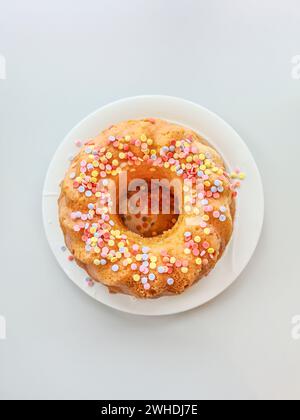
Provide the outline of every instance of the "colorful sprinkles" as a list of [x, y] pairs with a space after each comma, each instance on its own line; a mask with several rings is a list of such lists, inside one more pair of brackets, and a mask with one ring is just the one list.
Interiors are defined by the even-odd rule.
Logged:
[[[73, 230], [80, 235], [82, 240], [85, 244], [85, 250], [93, 255], [93, 261], [96, 266], [109, 266], [112, 273], [117, 273], [126, 267], [132, 271], [132, 281], [140, 285], [147, 291], [158, 281], [164, 281], [167, 287], [173, 287], [177, 273], [188, 274], [192, 260], [200, 271], [208, 264], [210, 259], [217, 259], [217, 252], [210, 242], [214, 223], [225, 223], [230, 212], [225, 205], [218, 206], [214, 205], [214, 200], [219, 200], [222, 195], [230, 193], [235, 198], [239, 184], [230, 180], [243, 180], [246, 176], [238, 168], [229, 175], [221, 168], [216, 165], [209, 153], [202, 153], [193, 143], [193, 137], [170, 141], [170, 145], [155, 149], [153, 140], [144, 134], [138, 138], [133, 138], [129, 135], [123, 136], [108, 135], [107, 140], [107, 145], [97, 146], [92, 139], [84, 144], [79, 140], [74, 141], [77, 147], [83, 147], [85, 158], [80, 161], [79, 171], [73, 170], [69, 175], [73, 188], [90, 200], [85, 211], [81, 210], [71, 213], [71, 218], [74, 222]], [[117, 229], [110, 215], [112, 203], [108, 188], [110, 178], [118, 176], [125, 168], [134, 168], [146, 163], [155, 168], [162, 168], [170, 170], [183, 180], [190, 180], [192, 187], [201, 179], [201, 186], [200, 191], [195, 188], [186, 188], [185, 192], [190, 192], [190, 201], [184, 204], [187, 213], [191, 212], [200, 218], [198, 234], [193, 235], [188, 229], [184, 234], [182, 240], [183, 245], [182, 258], [178, 259], [173, 255], [169, 255], [166, 250], [162, 249], [159, 256], [152, 254], [150, 248], [136, 243], [131, 244], [126, 234]], [[92, 286], [93, 281], [87, 277], [86, 283]], [[195, 205], [198, 201], [201, 205], [203, 212]], [[154, 125], [155, 119], [147, 119]], [[74, 260], [74, 256], [68, 256], [70, 261]]]

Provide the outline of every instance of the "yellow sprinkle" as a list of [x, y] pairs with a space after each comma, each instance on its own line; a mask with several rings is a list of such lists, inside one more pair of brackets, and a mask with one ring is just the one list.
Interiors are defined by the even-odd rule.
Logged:
[[155, 262], [151, 262], [149, 265], [150, 269], [155, 269], [157, 265]]
[[90, 233], [94, 234], [96, 232], [96, 228], [95, 227], [91, 227], [93, 228], [90, 228]]
[[171, 257], [170, 259], [170, 263], [173, 264], [176, 262], [176, 258], [175, 257]]
[[205, 161], [205, 156], [202, 152], [200, 155], [199, 153], [199, 159], [203, 161], [204, 159]]
[[127, 258], [127, 262], [128, 264], [132, 264], [132, 262], [133, 262], [131, 258]]
[[202, 263], [202, 259], [201, 258], [197, 258], [196, 260], [196, 264], [199, 265], [203, 264]]
[[120, 152], [119, 155], [119, 157], [121, 160], [125, 159], [126, 156], [124, 152]]
[[125, 138], [126, 143], [127, 142], [131, 140], [131, 136], [130, 135], [126, 135]]
[[208, 235], [210, 234], [210, 229], [209, 228], [205, 228], [204, 231], [205, 234]]
[[204, 184], [206, 187], [210, 187], [211, 185], [212, 184], [208, 181], [205, 181]]
[[151, 262], [157, 262], [157, 257], [155, 256], [151, 256], [150, 259]]
[[91, 175], [94, 177], [96, 177], [100, 174], [99, 173], [97, 170], [93, 170], [95, 171], [92, 171]]
[[207, 169], [206, 165], [200, 165], [200, 169], [203, 171]]
[[119, 162], [119, 161], [115, 159], [112, 161], [112, 165], [114, 166], [118, 166]]
[[236, 172], [232, 172], [230, 176], [232, 178], [237, 178], [237, 173]]
[[100, 192], [96, 192], [95, 196], [98, 198], [101, 197], [101, 193]]
[[186, 159], [187, 162], [190, 163], [193, 161], [193, 157], [192, 156], [188, 156]]
[[133, 275], [133, 279], [136, 283], [137, 282], [140, 280], [140, 275], [136, 274]]
[[205, 216], [204, 214], [202, 218], [204, 222], [205, 220], [207, 222], [209, 219], [209, 217], [206, 213]]
[[194, 208], [194, 213], [195, 215], [199, 215], [200, 214], [200, 210], [198, 208]]
[[241, 172], [239, 175], [239, 179], [242, 180], [244, 180], [246, 176], [245, 173]]
[[164, 164], [164, 168], [168, 169], [170, 166], [169, 162], [165, 162]]
[[136, 255], [136, 259], [137, 261], [141, 261], [142, 260], [142, 256], [143, 255], [140, 254]]
[[181, 272], [185, 274], [188, 273], [188, 268], [186, 267], [182, 267], [181, 270]]
[[120, 252], [116, 252], [116, 258], [118, 259], [122, 258], [122, 254]]
[[191, 250], [189, 248], [185, 248], [184, 251], [185, 254], [187, 255], [191, 254]]
[[100, 265], [100, 263], [101, 263], [99, 259], [94, 259], [94, 261], [93, 261], [95, 265]]
[[109, 240], [108, 243], [109, 246], [112, 247], [114, 246], [115, 242], [113, 240]]
[[140, 138], [142, 142], [146, 142], [147, 140], [147, 138], [145, 134], [142, 134]]
[[213, 254], [215, 250], [213, 249], [215, 248], [210, 248], [206, 251], [210, 254]]
[[100, 248], [99, 247], [95, 247], [94, 250], [95, 253], [100, 253]]
[[109, 159], [113, 158], [112, 157], [112, 153], [111, 152], [107, 152], [106, 154], [106, 158]]
[[152, 139], [148, 139], [147, 142], [147, 143], [149, 146], [153, 145], [153, 140]]
[[200, 236], [196, 236], [194, 239], [194, 240], [196, 243], [200, 243], [201, 241], [201, 237]]

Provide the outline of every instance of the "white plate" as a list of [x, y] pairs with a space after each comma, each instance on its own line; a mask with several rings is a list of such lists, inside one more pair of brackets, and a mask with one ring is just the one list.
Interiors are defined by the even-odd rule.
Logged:
[[[48, 170], [43, 192], [43, 216], [46, 233], [50, 246], [59, 263], [70, 279], [89, 295], [102, 303], [119, 310], [133, 314], [148, 315], [164, 315], [182, 312], [204, 304], [218, 295], [231, 285], [248, 263], [255, 249], [259, 239], [263, 222], [264, 208], [263, 188], [260, 175], [252, 155], [243, 141], [233, 128], [212, 112], [198, 105], [182, 99], [163, 96], [141, 96], [123, 99], [105, 106], [91, 114], [74, 127], [64, 140], [55, 154]], [[59, 185], [70, 163], [69, 159], [79, 151], [74, 142], [79, 139], [84, 140], [94, 136], [111, 124], [130, 119], [139, 119], [147, 117], [155, 117], [171, 121], [189, 127], [205, 136], [208, 140], [221, 154], [227, 163], [229, 170], [239, 167], [246, 173], [247, 177], [239, 191], [237, 202], [237, 211], [233, 236], [223, 256], [211, 273], [206, 277], [180, 295], [160, 298], [152, 300], [138, 300], [130, 296], [118, 294], [110, 294], [105, 286], [96, 283], [91, 288], [86, 281], [87, 274], [74, 263], [70, 263], [67, 257], [68, 253], [61, 250], [64, 243], [63, 235], [59, 226], [57, 200], [59, 193]]]

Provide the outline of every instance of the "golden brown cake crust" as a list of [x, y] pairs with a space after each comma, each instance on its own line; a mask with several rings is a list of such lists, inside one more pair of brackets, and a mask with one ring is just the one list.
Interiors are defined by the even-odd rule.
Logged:
[[[150, 298], [181, 293], [187, 288], [210, 272], [220, 258], [232, 234], [236, 194], [221, 157], [204, 139], [190, 129], [158, 119], [146, 119], [135, 121], [126, 121], [112, 126], [93, 139], [88, 140], [72, 162], [61, 185], [61, 193], [59, 199], [59, 218], [67, 246], [77, 262], [88, 274], [92, 279], [107, 286], [111, 292], [129, 294], [142, 298]], [[99, 186], [99, 180], [116, 181], [123, 171], [127, 173], [129, 181], [134, 178], [165, 178], [171, 181], [178, 180], [183, 184], [188, 178], [193, 186], [193, 197], [199, 201], [201, 206], [189, 205], [171, 229], [158, 236], [152, 237], [143, 237], [125, 227], [118, 214], [110, 214], [106, 189], [103, 185]], [[195, 187], [196, 181], [202, 185], [202, 189], [196, 191]]]

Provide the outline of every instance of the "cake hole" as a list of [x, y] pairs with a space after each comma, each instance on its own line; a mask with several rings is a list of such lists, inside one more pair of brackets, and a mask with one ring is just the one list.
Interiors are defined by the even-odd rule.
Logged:
[[135, 196], [136, 192], [127, 192], [127, 214], [119, 214], [121, 220], [124, 226], [129, 230], [143, 237], [156, 237], [173, 228], [177, 222], [179, 215], [177, 210], [176, 212], [176, 200], [174, 191], [167, 191], [162, 187], [153, 189], [153, 182], [150, 180], [146, 180], [148, 187], [143, 191], [142, 189], [138, 191], [139, 195]]

